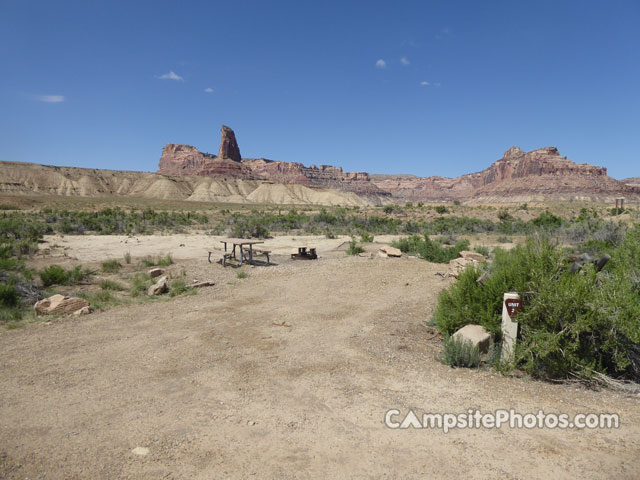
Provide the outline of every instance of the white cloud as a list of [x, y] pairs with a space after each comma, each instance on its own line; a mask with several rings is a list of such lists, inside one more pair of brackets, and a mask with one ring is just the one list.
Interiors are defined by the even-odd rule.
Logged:
[[407, 66], [410, 65], [410, 61], [409, 60], [407, 57], [402, 57], [400, 60], [400, 61], [403, 66]]
[[429, 86], [430, 84], [430, 82], [424, 81], [420, 82], [420, 85], [423, 86]]
[[40, 95], [42, 96], [37, 96], [36, 95], [35, 100], [47, 103], [61, 103], [65, 101], [65, 97], [61, 95]]
[[441, 83], [439, 82], [435, 82], [434, 85], [436, 87], [440, 87], [441, 85]]
[[214, 91], [214, 89], [210, 87], [204, 89], [204, 92], [209, 93], [213, 93]]
[[376, 61], [375, 66], [380, 69], [383, 69], [387, 67], [387, 64], [385, 60], [381, 59], [380, 59]]
[[164, 80], [184, 81], [184, 78], [172, 71], [170, 71], [170, 72], [156, 77], [159, 79]]

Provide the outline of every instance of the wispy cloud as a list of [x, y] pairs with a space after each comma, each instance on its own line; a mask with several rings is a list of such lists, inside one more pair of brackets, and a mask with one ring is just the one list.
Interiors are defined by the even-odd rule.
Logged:
[[208, 87], [204, 89], [204, 92], [207, 93], [213, 93], [214, 91], [214, 89], [210, 87]]
[[433, 83], [426, 81], [421, 81], [420, 84], [422, 86], [427, 86], [440, 87], [442, 83], [438, 82], [433, 82]]
[[441, 85], [441, 83], [439, 82], [435, 82], [434, 85], [436, 87], [440, 87]]
[[171, 72], [155, 77], [162, 80], [170, 80], [183, 82], [184, 81], [183, 77], [179, 75], [172, 71], [169, 71]]
[[65, 101], [65, 97], [62, 95], [41, 95], [39, 96], [35, 96], [34, 99], [41, 102], [50, 103], [61, 103]]
[[409, 59], [405, 56], [400, 59], [400, 63], [404, 66], [406, 66], [410, 65], [410, 63]]
[[451, 35], [452, 33], [450, 28], [446, 27], [443, 27], [437, 35], [436, 33], [436, 39], [442, 39]]
[[378, 59], [375, 64], [376, 68], [383, 69], [387, 67], [387, 65], [386, 61], [382, 59]]
[[423, 86], [429, 86], [430, 84], [431, 83], [427, 81], [424, 81], [420, 82], [420, 85]]

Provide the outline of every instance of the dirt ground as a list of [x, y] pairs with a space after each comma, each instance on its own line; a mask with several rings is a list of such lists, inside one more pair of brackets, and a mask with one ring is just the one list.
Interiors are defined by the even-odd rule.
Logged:
[[[344, 240], [279, 237], [264, 244], [275, 253], [273, 267], [242, 267], [249, 277], [237, 278], [238, 270], [207, 263], [205, 250], [212, 238], [176, 235], [161, 237], [47, 237], [49, 253], [35, 262], [98, 262], [130, 252], [134, 257], [172, 253], [176, 262], [168, 272], [184, 271], [189, 279], [214, 280], [217, 285], [199, 290], [198, 295], [121, 306], [80, 318], [67, 317], [0, 332], [0, 478], [37, 479], [395, 478], [640, 478], [640, 398], [607, 391], [591, 391], [575, 385], [547, 383], [520, 376], [504, 377], [488, 369], [451, 369], [437, 360], [442, 340], [424, 324], [433, 312], [438, 292], [449, 283], [435, 274], [444, 267], [412, 258], [347, 258], [340, 249]], [[619, 429], [478, 429], [449, 431], [386, 428], [384, 420], [386, 410], [461, 414], [473, 408], [488, 412], [511, 407], [522, 413], [619, 413], [621, 425]], [[322, 258], [312, 262], [292, 262], [286, 257], [292, 245], [315, 242]]]

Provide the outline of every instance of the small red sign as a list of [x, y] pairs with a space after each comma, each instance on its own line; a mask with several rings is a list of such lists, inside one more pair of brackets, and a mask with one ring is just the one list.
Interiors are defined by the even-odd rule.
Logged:
[[507, 311], [510, 317], [515, 317], [520, 310], [522, 306], [522, 300], [520, 299], [506, 299], [505, 302], [507, 309]]

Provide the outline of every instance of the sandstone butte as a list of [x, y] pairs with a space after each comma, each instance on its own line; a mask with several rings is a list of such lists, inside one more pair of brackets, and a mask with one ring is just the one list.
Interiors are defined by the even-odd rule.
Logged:
[[169, 175], [221, 176], [334, 189], [371, 198], [383, 198], [407, 201], [470, 201], [505, 202], [556, 200], [600, 200], [609, 201], [618, 196], [640, 196], [640, 186], [634, 178], [622, 182], [608, 176], [606, 168], [576, 163], [562, 156], [556, 147], [547, 147], [526, 152], [517, 147], [510, 148], [486, 170], [454, 178], [434, 177], [418, 177], [411, 175], [371, 175], [365, 172], [344, 172], [341, 167], [326, 165], [305, 167], [302, 163], [248, 158], [241, 158], [234, 131], [223, 125], [219, 156], [200, 152], [193, 146], [169, 144], [164, 147], [159, 164], [158, 173]]

